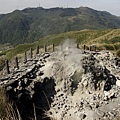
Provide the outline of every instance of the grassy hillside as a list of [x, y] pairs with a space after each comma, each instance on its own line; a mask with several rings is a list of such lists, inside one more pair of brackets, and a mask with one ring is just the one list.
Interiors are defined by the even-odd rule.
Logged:
[[70, 39], [71, 39], [77, 43], [79, 43], [81, 46], [82, 48], [83, 44], [85, 44], [89, 46], [96, 43], [98, 51], [99, 50], [109, 50], [115, 53], [120, 57], [120, 29], [110, 29], [108, 30], [86, 30], [78, 31], [66, 32], [66, 33], [50, 35], [46, 37], [42, 38], [37, 41], [33, 43], [21, 44], [11, 49], [4, 51], [0, 53], [0, 61], [1, 69], [3, 65], [4, 67], [4, 61], [5, 59], [9, 59], [13, 58], [18, 55], [22, 54], [24, 52], [29, 50], [31, 46], [34, 50], [38, 45], [42, 48], [43, 48], [44, 44], [51, 45], [53, 43], [57, 46], [63, 42], [65, 40], [69, 38]]
[[90, 8], [86, 7], [74, 8], [54, 8], [46, 9], [39, 7], [37, 8], [27, 8], [23, 10], [17, 10], [11, 13], [3, 15], [0, 15], [0, 43], [10, 43], [15, 45], [17, 44], [21, 44], [35, 41], [46, 36], [54, 34], [58, 34], [71, 31], [77, 31], [85, 29], [92, 29], [92, 30], [96, 29], [98, 30], [103, 29], [120, 28], [120, 18], [109, 13], [104, 11], [100, 11], [94, 10]]

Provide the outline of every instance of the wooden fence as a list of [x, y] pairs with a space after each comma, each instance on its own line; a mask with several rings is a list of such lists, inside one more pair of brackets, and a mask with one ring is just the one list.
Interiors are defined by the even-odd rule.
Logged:
[[[96, 45], [92, 46], [89, 46], [89, 47], [85, 45], [84, 44], [83, 49], [85, 54], [86, 50], [95, 51], [96, 53]], [[6, 69], [6, 73], [9, 74], [11, 73], [10, 69], [9, 62], [7, 59], [5, 62]], [[24, 64], [27, 63], [28, 60], [27, 51], [25, 51], [23, 57], [23, 62]], [[15, 57], [15, 68], [18, 69], [19, 69], [19, 62], [18, 57]], [[32, 59], [33, 57], [33, 50], [34, 49], [30, 48], [29, 53], [29, 58]], [[38, 55], [36, 54], [40, 54], [40, 48], [38, 45], [35, 50], [35, 54]], [[44, 48], [44, 52], [48, 52], [47, 46], [45, 43]], [[55, 46], [56, 45], [52, 44], [52, 52], [56, 51], [55, 50]], [[79, 50], [80, 48], [79, 44], [78, 43], [76, 46]]]

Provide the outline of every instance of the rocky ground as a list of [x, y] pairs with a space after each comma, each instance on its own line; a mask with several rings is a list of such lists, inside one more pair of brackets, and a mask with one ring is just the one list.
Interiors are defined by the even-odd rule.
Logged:
[[[63, 45], [61, 50], [55, 52], [49, 53], [45, 53], [37, 54], [34, 58], [30, 59], [24, 64], [19, 64], [19, 69], [11, 68], [11, 74], [5, 76], [0, 78], [0, 82], [1, 86], [5, 86], [8, 95], [10, 99], [14, 100], [18, 108], [20, 113], [22, 116], [23, 120], [32, 120], [36, 114], [38, 120], [46, 119], [65, 120], [105, 120], [103, 119], [110, 120], [119, 120], [120, 118], [120, 60], [115, 56], [111, 53], [107, 51], [102, 51], [98, 52], [90, 51], [89, 50], [85, 51], [81, 49], [76, 48], [76, 46], [72, 45]], [[6, 74], [4, 72], [0, 74]]]

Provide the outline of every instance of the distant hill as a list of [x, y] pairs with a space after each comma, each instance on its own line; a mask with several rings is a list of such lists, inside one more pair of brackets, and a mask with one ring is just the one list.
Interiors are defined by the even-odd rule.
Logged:
[[109, 29], [120, 28], [120, 17], [115, 16], [105, 11], [100, 11], [94, 10], [90, 8], [86, 7], [74, 8], [55, 8], [45, 9], [41, 7], [37, 7], [39, 8], [27, 8], [23, 10], [15, 10], [14, 12], [7, 14], [1, 14], [0, 17], [0, 43], [10, 43], [15, 45], [18, 44], [23, 43], [32, 42], [36, 40], [45, 36], [54, 34], [58, 34], [70, 31], [77, 31], [85, 29], [92, 29], [96, 30], [105, 29]]

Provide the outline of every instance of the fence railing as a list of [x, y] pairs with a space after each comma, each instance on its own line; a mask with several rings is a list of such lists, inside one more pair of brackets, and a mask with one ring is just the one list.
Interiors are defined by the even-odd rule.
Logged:
[[[82, 47], [84, 51], [85, 54], [86, 50], [95, 51], [96, 53], [97, 49], [96, 45], [89, 46], [85, 45], [82, 46], [84, 47]], [[5, 70], [6, 68], [6, 73], [9, 74], [11, 73], [10, 69], [9, 62], [7, 59], [5, 62], [5, 67], [6, 65]], [[29, 51], [25, 51], [23, 57], [23, 62], [24, 64], [28, 61], [28, 57], [27, 54], [28, 56], [27, 52]], [[18, 57], [15, 57], [15, 68], [19, 69], [19, 62]], [[29, 58], [32, 59], [33, 58], [33, 48], [30, 48], [29, 53]], [[34, 53], [37, 54], [35, 55], [40, 54], [40, 48], [38, 45], [34, 51], [36, 51]], [[48, 49], [46, 44], [45, 43], [43, 51], [46, 52], [48, 52]], [[51, 52], [54, 52], [55, 50], [55, 46], [56, 45], [52, 44], [52, 48]], [[76, 45], [76, 46], [79, 50], [81, 48], [79, 44]]]

